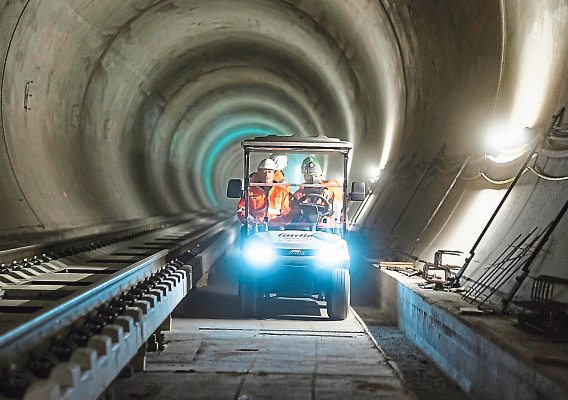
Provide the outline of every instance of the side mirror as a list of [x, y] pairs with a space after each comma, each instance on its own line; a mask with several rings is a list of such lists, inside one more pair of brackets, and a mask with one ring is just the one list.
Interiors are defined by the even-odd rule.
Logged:
[[230, 179], [227, 186], [227, 197], [230, 198], [241, 198], [243, 189], [242, 180], [240, 179]]
[[365, 191], [366, 193], [365, 184], [362, 182], [352, 182], [351, 192], [349, 198], [352, 201], [363, 201], [365, 198]]

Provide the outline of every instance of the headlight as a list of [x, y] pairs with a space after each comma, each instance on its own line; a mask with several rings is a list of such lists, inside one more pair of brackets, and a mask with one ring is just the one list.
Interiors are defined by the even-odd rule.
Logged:
[[248, 242], [244, 247], [243, 251], [243, 255], [245, 259], [248, 263], [252, 265], [261, 267], [270, 265], [275, 260], [276, 254], [272, 246], [263, 243], [253, 242]]
[[347, 247], [344, 245], [340, 245], [336, 246], [329, 246], [319, 250], [316, 254], [318, 260], [318, 264], [322, 266], [333, 266], [349, 261], [349, 255]]

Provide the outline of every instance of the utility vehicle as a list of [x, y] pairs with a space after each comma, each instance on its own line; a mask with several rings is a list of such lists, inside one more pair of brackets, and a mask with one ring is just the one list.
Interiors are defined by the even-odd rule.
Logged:
[[[227, 197], [244, 199], [245, 209], [245, 221], [241, 230], [242, 261], [240, 265], [239, 290], [238, 295], [242, 315], [249, 317], [256, 317], [262, 302], [271, 297], [303, 297], [326, 301], [329, 319], [340, 320], [347, 318], [350, 302], [350, 258], [346, 240], [347, 228], [347, 201], [363, 201], [365, 194], [364, 183], [353, 182], [349, 195], [347, 191], [348, 160], [353, 145], [349, 142], [324, 136], [312, 137], [278, 136], [273, 135], [241, 141], [244, 152], [244, 182], [240, 179], [230, 179], [227, 189]], [[270, 186], [284, 186], [292, 199], [289, 218], [270, 221], [267, 217], [260, 221], [250, 218], [249, 189], [256, 187], [263, 187], [270, 191]], [[258, 162], [275, 154], [288, 156], [288, 164], [284, 171], [284, 183], [254, 183], [254, 167]], [[310, 157], [322, 166], [324, 178], [320, 183], [306, 183], [300, 170], [301, 160]], [[334, 201], [321, 195], [325, 190], [334, 192]], [[301, 196], [292, 196], [301, 188]]]

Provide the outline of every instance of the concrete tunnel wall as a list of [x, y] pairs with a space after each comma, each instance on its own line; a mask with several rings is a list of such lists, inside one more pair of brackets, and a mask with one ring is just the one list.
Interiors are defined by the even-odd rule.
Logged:
[[[234, 207], [224, 196], [225, 182], [241, 173], [240, 139], [270, 132], [322, 133], [354, 141], [355, 148], [350, 179], [370, 181], [369, 169], [386, 166], [358, 220], [358, 227], [369, 239], [369, 254], [403, 257], [405, 252], [431, 260], [435, 249], [446, 248], [468, 251], [505, 187], [479, 179], [460, 179], [428, 229], [419, 235], [467, 154], [474, 159], [463, 175], [474, 178], [479, 169], [496, 179], [510, 178], [520, 163], [492, 164], [482, 157], [487, 126], [503, 118], [517, 126], [544, 127], [568, 98], [567, 40], [568, 6], [564, 0], [482, 1], [339, 0], [335, 1], [240, 0], [237, 4], [219, 0], [54, 0], [4, 1], [0, 1], [1, 116], [0, 177], [0, 235], [5, 245], [68, 236], [129, 220], [206, 209]], [[489, 236], [506, 245], [514, 231], [523, 232], [552, 218], [567, 196], [566, 181], [548, 182], [526, 173]], [[541, 267], [566, 277], [565, 227], [556, 232]], [[549, 175], [566, 175], [566, 160], [558, 150], [551, 159], [540, 154], [538, 161]], [[487, 239], [480, 247], [473, 271], [500, 249]], [[427, 165], [440, 154], [432, 168]]]
[[[429, 100], [410, 102], [404, 134], [409, 137], [400, 158], [392, 160], [374, 186], [368, 204], [361, 215], [362, 229], [374, 244], [372, 252], [377, 256], [401, 259], [410, 255], [431, 261], [437, 249], [463, 250], [464, 256], [443, 258], [445, 263], [462, 265], [469, 251], [528, 154], [504, 164], [490, 160], [494, 152], [485, 144], [492, 125], [499, 126], [506, 122], [515, 128], [532, 127], [531, 139], [551, 125], [552, 116], [568, 102], [566, 39], [568, 10], [566, 2], [502, 2], [500, 13], [487, 7], [478, 9], [479, 14], [466, 22], [450, 8], [425, 7], [414, 12], [421, 15], [448, 13], [445, 23], [420, 30], [420, 41], [413, 35], [400, 35], [404, 54], [433, 51], [430, 46], [448, 41], [443, 51], [454, 50], [412, 70], [427, 84], [412, 84], [412, 96]], [[465, 276], [478, 277], [518, 235], [524, 236], [537, 227], [539, 233], [554, 219], [567, 199], [568, 181], [543, 179], [528, 171], [522, 177], [480, 244]], [[565, 241], [568, 233], [568, 220], [565, 216], [533, 265], [530, 276], [547, 275], [567, 277], [568, 248]], [[568, 176], [565, 142], [549, 141], [529, 163], [546, 178]], [[459, 170], [468, 155], [470, 161], [431, 223], [427, 224]], [[399, 14], [400, 26], [420, 25], [412, 20], [413, 13]], [[446, 95], [433, 94], [431, 84], [444, 88]], [[527, 283], [519, 295], [527, 297], [531, 287]], [[503, 287], [501, 293], [509, 292], [510, 284]], [[432, 15], [425, 20], [432, 21], [437, 19]], [[568, 297], [567, 293], [558, 292], [559, 296]], [[500, 8], [496, 1], [491, 6]], [[566, 115], [562, 122], [568, 123]]]

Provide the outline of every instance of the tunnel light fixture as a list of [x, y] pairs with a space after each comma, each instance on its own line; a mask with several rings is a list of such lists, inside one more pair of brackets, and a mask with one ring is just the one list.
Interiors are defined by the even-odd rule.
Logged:
[[374, 183], [379, 180], [381, 173], [384, 168], [384, 165], [383, 167], [377, 166], [371, 166], [369, 170], [370, 182], [373, 183]]
[[502, 164], [514, 161], [522, 155], [529, 149], [531, 142], [530, 128], [520, 128], [505, 124], [493, 126], [489, 131], [485, 142], [487, 149], [487, 158], [493, 162]]

